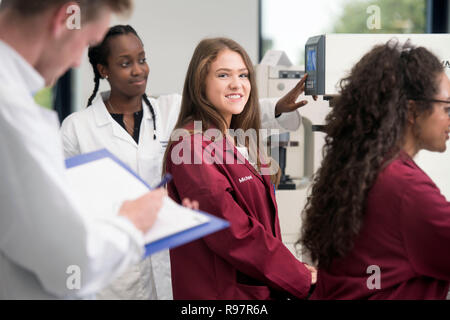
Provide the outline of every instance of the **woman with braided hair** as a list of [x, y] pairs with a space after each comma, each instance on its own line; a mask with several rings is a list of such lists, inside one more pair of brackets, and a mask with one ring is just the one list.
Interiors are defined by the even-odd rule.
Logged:
[[[162, 134], [163, 125], [162, 120], [155, 116], [155, 108], [145, 93], [149, 68], [147, 64], [143, 45], [135, 30], [130, 26], [119, 25], [109, 29], [103, 40], [99, 45], [89, 48], [89, 59], [93, 68], [95, 86], [94, 91], [88, 102], [88, 108], [72, 114], [64, 120], [61, 127], [65, 156], [68, 157], [97, 150], [102, 148], [106, 148], [117, 156], [134, 170], [146, 181], [151, 185], [155, 183], [152, 173], [159, 172], [159, 153], [163, 154], [164, 150], [157, 136]], [[154, 272], [165, 272], [158, 270], [152, 270], [152, 265], [164, 265], [169, 263], [168, 252], [162, 252], [148, 257], [130, 269], [108, 287], [97, 294], [97, 299], [158, 299], [155, 278], [163, 278], [163, 275], [153, 276]], [[164, 287], [159, 290], [160, 298], [171, 298], [171, 296], [164, 296], [164, 292], [171, 291], [170, 272], [165, 278], [170, 280], [161, 283]], [[101, 78], [108, 80], [112, 91], [103, 92], [96, 98]], [[156, 130], [157, 120], [160, 130]]]
[[430, 178], [418, 167], [412, 158], [421, 150], [444, 152], [449, 138], [450, 114], [450, 82], [439, 60], [425, 48], [412, 46], [409, 42], [403, 45], [391, 40], [388, 44], [377, 46], [363, 57], [352, 69], [350, 75], [341, 81], [341, 93], [327, 119], [324, 158], [313, 184], [305, 209], [301, 243], [319, 266], [318, 279], [313, 298], [324, 299], [445, 299], [449, 288], [450, 274], [450, 257], [447, 253], [450, 246], [450, 205]]
[[[94, 71], [95, 89], [89, 100], [87, 108], [71, 115], [64, 120], [61, 129], [65, 153], [66, 157], [105, 148], [109, 150], [137, 172], [152, 187], [160, 180], [163, 156], [172, 131], [180, 113], [181, 95], [177, 94], [164, 95], [157, 98], [149, 97], [145, 94], [149, 69], [142, 41], [130, 25], [116, 25], [110, 29], [101, 43], [89, 49], [89, 59]], [[120, 279], [115, 284], [99, 294], [97, 298], [142, 299], [172, 299], [172, 292], [169, 255], [167, 250], [152, 256], [144, 261]], [[293, 90], [280, 99], [265, 99], [260, 101], [262, 125], [266, 128], [274, 128], [282, 130], [296, 130], [302, 121], [297, 109], [306, 104], [306, 101], [295, 101], [304, 89], [304, 78]], [[112, 89], [97, 96], [101, 79], [106, 79]]]

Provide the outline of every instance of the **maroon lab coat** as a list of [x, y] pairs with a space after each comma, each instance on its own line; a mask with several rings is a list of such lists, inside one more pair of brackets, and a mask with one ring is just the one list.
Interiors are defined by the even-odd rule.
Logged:
[[[273, 186], [270, 181], [270, 176], [261, 176], [249, 162], [245, 160], [232, 144], [226, 140], [212, 142], [198, 133], [188, 137], [185, 146], [189, 145], [194, 149], [195, 144], [202, 147], [193, 150], [192, 154], [200, 155], [213, 146], [217, 146], [217, 152], [211, 152], [215, 157], [221, 152], [228, 157], [234, 159], [234, 164], [207, 163], [199, 164], [175, 164], [171, 157], [171, 153], [185, 154], [177, 149], [182, 142], [172, 145], [165, 169], [174, 176], [168, 187], [168, 193], [177, 202], [186, 197], [199, 201], [200, 209], [229, 221], [231, 227], [177, 248], [170, 250], [173, 293], [174, 299], [275, 299], [285, 294], [299, 298], [307, 297], [311, 281], [311, 273], [282, 243]], [[238, 157], [242, 163], [237, 163]]]
[[[449, 288], [450, 274], [450, 205], [433, 182], [404, 151], [379, 174], [368, 196], [364, 225], [354, 243], [354, 248], [347, 256], [333, 261], [330, 267], [325, 270], [319, 270], [317, 285], [312, 297], [318, 299], [445, 299]], [[375, 277], [378, 273], [380, 275], [378, 284]]]

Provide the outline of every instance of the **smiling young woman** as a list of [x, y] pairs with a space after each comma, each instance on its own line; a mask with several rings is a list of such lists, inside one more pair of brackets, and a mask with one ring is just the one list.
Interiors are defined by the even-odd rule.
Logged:
[[[72, 114], [63, 121], [61, 128], [65, 154], [68, 157], [104, 148], [108, 149], [139, 174], [152, 187], [158, 182], [166, 134], [170, 129], [170, 113], [175, 111], [170, 106], [179, 104], [179, 99], [175, 96], [167, 96], [158, 100], [147, 97], [146, 90], [149, 69], [143, 44], [136, 31], [129, 25], [119, 25], [110, 28], [100, 45], [89, 48], [89, 58], [94, 74], [94, 91], [88, 101], [88, 108]], [[97, 294], [98, 299], [171, 299], [171, 289], [168, 252], [166, 251], [147, 258], [132, 268], [108, 287]], [[111, 90], [97, 96], [99, 85], [103, 78], [109, 83]], [[161, 100], [166, 103], [167, 109], [161, 112]], [[163, 115], [168, 122], [160, 121]]]
[[[116, 155], [151, 186], [155, 186], [160, 180], [164, 153], [180, 112], [181, 98], [179, 94], [162, 95], [156, 98], [146, 95], [146, 90], [149, 68], [144, 46], [136, 31], [130, 25], [118, 25], [110, 28], [102, 42], [98, 45], [89, 49], [89, 59], [93, 69], [95, 86], [86, 109], [72, 114], [63, 121], [61, 128], [65, 155], [68, 157], [100, 149], [106, 148]], [[143, 262], [141, 267], [137, 266], [116, 283], [115, 289], [98, 296], [102, 298], [145, 299], [172, 299], [169, 253], [166, 251], [155, 255]], [[280, 100], [272, 99], [262, 100], [258, 114], [263, 125], [268, 128], [275, 128], [281, 130], [296, 130], [300, 124], [301, 118], [296, 110], [307, 102], [296, 100], [303, 91], [304, 79], [287, 95]], [[112, 89], [98, 94], [100, 83], [104, 79]], [[229, 75], [219, 74], [216, 80], [226, 80]], [[240, 100], [230, 95], [226, 101]], [[238, 74], [239, 81], [246, 81], [242, 74]], [[274, 116], [283, 113], [279, 118]], [[234, 82], [235, 76], [230, 74]], [[240, 88], [238, 94], [244, 92]]]
[[[174, 299], [269, 299], [306, 298], [315, 279], [315, 269], [300, 262], [282, 243], [274, 189], [270, 175], [264, 173], [266, 155], [257, 141], [252, 140], [240, 145], [229, 135], [231, 128], [235, 132], [259, 131], [261, 125], [260, 114], [254, 72], [251, 61], [244, 49], [233, 40], [224, 38], [203, 39], [196, 47], [186, 75], [181, 109], [175, 129], [188, 133], [179, 140], [171, 140], [165, 154], [164, 169], [174, 177], [168, 185], [168, 193], [176, 201], [181, 202], [182, 197], [191, 196], [199, 202], [200, 209], [229, 221], [231, 228], [171, 250], [172, 279]], [[182, 152], [193, 152], [186, 157], [202, 160], [193, 164], [177, 161], [175, 149], [182, 145], [188, 145]], [[258, 150], [253, 154], [247, 151], [252, 143]], [[204, 159], [209, 150], [215, 150], [211, 154], [212, 161]], [[220, 155], [228, 154], [233, 161], [224, 161]], [[195, 126], [196, 121], [201, 121], [202, 128], [197, 132]], [[220, 133], [214, 139], [209, 136], [212, 131]]]
[[205, 81], [205, 94], [210, 103], [216, 108], [225, 120], [228, 127], [230, 126], [232, 116], [241, 114], [249, 98], [251, 86], [249, 78], [249, 72], [240, 54], [231, 50], [225, 49], [219, 53], [216, 59], [211, 63], [209, 71]]

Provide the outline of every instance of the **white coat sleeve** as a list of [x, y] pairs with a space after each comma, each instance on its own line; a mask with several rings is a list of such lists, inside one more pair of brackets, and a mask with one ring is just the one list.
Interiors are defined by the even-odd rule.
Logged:
[[182, 96], [178, 94], [170, 94], [168, 95], [163, 95], [156, 99], [160, 111], [161, 121], [159, 122], [162, 127], [162, 131], [163, 135], [162, 140], [167, 141], [170, 139], [170, 136], [175, 126], [179, 116], [181, 108], [181, 104]]
[[81, 154], [81, 152], [74, 125], [75, 125], [75, 118], [76, 114], [72, 114], [65, 118], [62, 124], [60, 129], [63, 146], [64, 154], [65, 158], [68, 158], [77, 155]]
[[[0, 104], [0, 161], [0, 200], [2, 211], [0, 219], [0, 252], [17, 265], [33, 274], [41, 284], [44, 290], [60, 298], [79, 298], [92, 294], [106, 286], [113, 279], [139, 260], [143, 254], [143, 238], [141, 232], [136, 229], [128, 219], [116, 216], [99, 221], [89, 218], [89, 213], [83, 212], [79, 206], [66, 181], [61, 142], [55, 113], [15, 101], [1, 94], [2, 100]], [[80, 272], [80, 289], [68, 286], [70, 271], [75, 266]], [[53, 116], [53, 121], [49, 121], [49, 115]]]
[[258, 100], [260, 104], [261, 118], [261, 122], [262, 128], [269, 129], [278, 129], [282, 133], [288, 131], [295, 131], [300, 127], [301, 123], [301, 117], [299, 111], [297, 110], [288, 113], [284, 113], [276, 119], [275, 116], [275, 108], [278, 98], [266, 98]]

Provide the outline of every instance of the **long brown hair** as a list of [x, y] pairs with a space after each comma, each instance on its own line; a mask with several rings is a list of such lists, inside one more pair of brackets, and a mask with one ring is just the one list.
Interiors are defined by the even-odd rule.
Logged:
[[[304, 211], [301, 243], [314, 261], [321, 267], [327, 268], [333, 259], [345, 256], [352, 249], [354, 240], [363, 224], [367, 195], [383, 166], [395, 157], [403, 144], [407, 123], [409, 101], [421, 98], [432, 98], [438, 91], [437, 78], [443, 70], [441, 63], [433, 54], [423, 47], [414, 47], [408, 42], [402, 46], [396, 41], [391, 41], [384, 45], [377, 46], [364, 56], [353, 68], [349, 76], [341, 81], [341, 91], [336, 103], [326, 120], [326, 133], [323, 162], [314, 179], [311, 195], [308, 199]], [[416, 114], [428, 113], [431, 108], [430, 103], [415, 101]]]
[[[183, 128], [189, 123], [193, 121], [201, 121], [203, 131], [212, 127], [220, 130], [223, 134], [226, 132], [227, 126], [225, 119], [216, 108], [208, 100], [205, 93], [206, 83], [206, 78], [210, 69], [211, 64], [223, 50], [228, 49], [238, 53], [242, 58], [248, 70], [248, 77], [251, 87], [249, 98], [241, 114], [231, 116], [230, 129], [236, 130], [239, 129], [245, 131], [253, 128], [258, 134], [261, 128], [260, 111], [254, 69], [251, 60], [245, 50], [236, 41], [226, 38], [209, 38], [201, 41], [197, 46], [190, 62], [185, 80], [180, 113], [176, 124], [174, 130]], [[170, 140], [164, 156], [163, 167], [163, 175], [165, 172], [166, 161], [171, 146], [175, 141]], [[259, 145], [259, 135], [256, 135], [256, 145], [260, 154]]]

